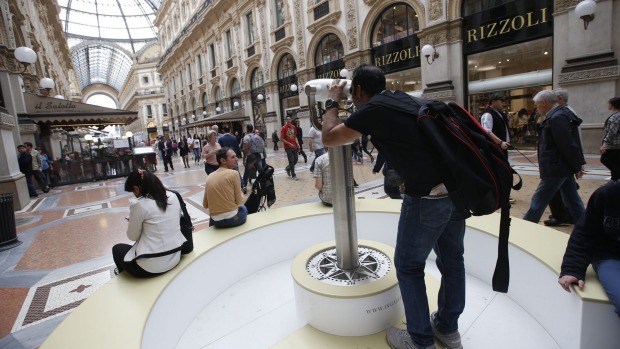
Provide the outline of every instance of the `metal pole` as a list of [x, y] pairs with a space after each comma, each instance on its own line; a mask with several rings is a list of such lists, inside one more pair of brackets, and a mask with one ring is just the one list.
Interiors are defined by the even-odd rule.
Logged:
[[358, 246], [356, 217], [353, 174], [352, 171], [352, 152], [350, 144], [341, 146], [328, 148], [330, 163], [330, 173], [332, 185], [332, 199], [334, 215], [335, 239], [336, 243], [337, 263], [338, 268], [345, 270], [352, 270], [359, 267]]

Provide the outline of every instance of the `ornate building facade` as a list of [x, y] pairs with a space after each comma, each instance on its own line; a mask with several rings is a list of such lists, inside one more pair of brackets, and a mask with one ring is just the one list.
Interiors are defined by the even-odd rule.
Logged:
[[143, 48], [137, 53], [133, 64], [126, 81], [119, 93], [120, 109], [138, 111], [138, 120], [125, 127], [124, 130], [132, 132], [133, 137], [136, 142], [154, 138], [158, 135], [168, 134], [167, 114], [168, 110], [165, 99], [163, 83], [163, 77], [156, 71], [156, 65], [159, 59], [161, 50], [159, 44], [153, 43]]
[[[286, 115], [298, 115], [304, 128], [308, 126], [307, 101], [300, 87], [308, 81], [320, 77], [338, 77], [342, 68], [352, 70], [361, 63], [371, 63], [381, 67], [386, 74], [389, 89], [399, 89], [431, 99], [455, 100], [467, 106], [474, 114], [478, 113], [489, 93], [503, 93], [509, 101], [507, 111], [515, 113], [522, 108], [533, 112], [532, 96], [541, 89], [566, 88], [570, 95], [570, 104], [584, 120], [582, 135], [586, 152], [595, 152], [600, 144], [601, 129], [607, 113], [606, 100], [620, 93], [617, 57], [620, 41], [613, 33], [618, 31], [617, 17], [620, 12], [620, 0], [598, 0], [595, 18], [585, 30], [582, 20], [575, 15], [576, 0], [511, 1], [435, 0], [418, 1], [344, 0], [251, 0], [235, 2], [215, 1], [178, 1], [164, 0], [155, 19], [162, 51], [158, 69], [164, 80], [169, 120], [173, 134], [180, 134], [186, 128], [198, 128], [221, 122], [252, 123], [270, 133], [281, 126]], [[429, 43], [436, 54], [424, 58], [420, 49]]]

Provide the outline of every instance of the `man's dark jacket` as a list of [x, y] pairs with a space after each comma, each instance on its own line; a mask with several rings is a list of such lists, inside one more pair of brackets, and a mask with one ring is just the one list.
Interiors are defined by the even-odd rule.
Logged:
[[573, 175], [581, 170], [581, 166], [585, 164], [585, 159], [583, 154], [581, 140], [579, 134], [578, 127], [581, 123], [581, 119], [576, 116], [567, 106], [559, 106], [552, 109], [547, 115], [541, 126], [541, 130], [538, 148], [538, 154], [540, 174], [541, 178], [564, 177]]
[[561, 267], [561, 276], [568, 275], [574, 276], [581, 280], [585, 280], [586, 269], [590, 263], [608, 259], [620, 259], [620, 182], [606, 185], [596, 190], [590, 197], [585, 213], [576, 224], [571, 234]]

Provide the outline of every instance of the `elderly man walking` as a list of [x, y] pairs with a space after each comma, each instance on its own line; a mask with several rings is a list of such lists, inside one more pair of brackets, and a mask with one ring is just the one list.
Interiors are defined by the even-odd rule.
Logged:
[[541, 115], [546, 115], [546, 119], [541, 124], [540, 136], [538, 150], [539, 167], [541, 180], [532, 197], [529, 210], [525, 214], [524, 219], [532, 222], [538, 223], [545, 209], [549, 204], [555, 194], [559, 189], [563, 200], [575, 221], [586, 211], [583, 202], [579, 196], [575, 179], [581, 178], [584, 173], [585, 160], [578, 131], [578, 127], [581, 121], [567, 106], [559, 104], [557, 95], [552, 91], [544, 90], [535, 95], [534, 101]]

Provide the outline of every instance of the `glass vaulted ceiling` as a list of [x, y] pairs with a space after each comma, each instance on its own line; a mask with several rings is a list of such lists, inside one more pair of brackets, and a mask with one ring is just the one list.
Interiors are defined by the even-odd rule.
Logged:
[[124, 83], [132, 64], [131, 55], [138, 51], [148, 43], [156, 40], [157, 34], [156, 29], [153, 25], [155, 14], [160, 5], [161, 0], [57, 0], [61, 9], [60, 16], [68, 43], [71, 50], [72, 60], [77, 73], [81, 90], [91, 84], [99, 83], [108, 85], [119, 91]]

